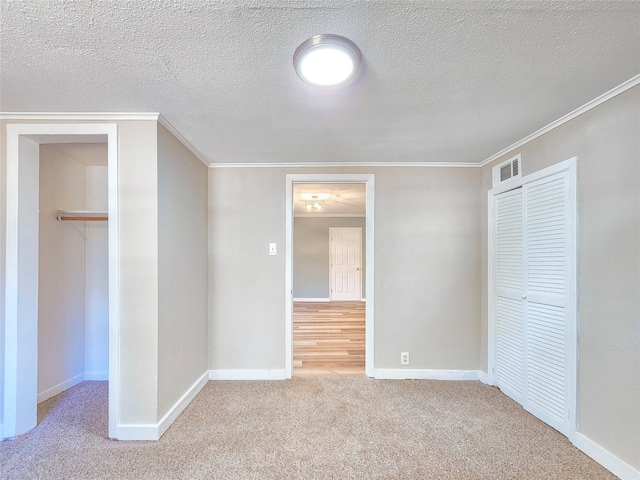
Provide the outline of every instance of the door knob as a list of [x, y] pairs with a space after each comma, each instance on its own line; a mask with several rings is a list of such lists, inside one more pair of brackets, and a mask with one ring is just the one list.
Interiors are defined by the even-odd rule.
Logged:
[[523, 300], [526, 299], [526, 295], [524, 294], [522, 294], [521, 297]]

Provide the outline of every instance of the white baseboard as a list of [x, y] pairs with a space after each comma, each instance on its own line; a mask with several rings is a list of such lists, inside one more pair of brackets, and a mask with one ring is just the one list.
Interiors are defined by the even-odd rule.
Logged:
[[374, 369], [374, 379], [419, 379], [442, 380], [479, 380], [479, 370], [441, 370], [419, 369]]
[[84, 374], [80, 374], [38, 394], [37, 399], [38, 404], [84, 381], [99, 381], [108, 380], [108, 371], [104, 372], [100, 370], [95, 372], [84, 372]]
[[282, 370], [209, 370], [209, 380], [282, 380], [286, 379], [286, 373], [284, 369]]
[[169, 410], [159, 422], [155, 424], [132, 424], [118, 425], [117, 430], [117, 440], [147, 440], [154, 441], [159, 439], [193, 399], [200, 391], [208, 381], [208, 372], [205, 372], [185, 393]]
[[623, 480], [640, 480], [640, 471], [635, 469], [593, 441], [580, 432], [576, 432], [573, 441], [574, 445], [583, 452]]
[[330, 298], [293, 298], [294, 303], [295, 302], [330, 302]]
[[201, 376], [163, 417], [158, 424], [158, 438], [160, 438], [188, 405], [195, 397], [209, 380], [209, 372], [205, 371]]
[[486, 372], [480, 371], [479, 372], [479, 381], [480, 381], [485, 384], [489, 384], [488, 374]]
[[122, 424], [117, 426], [117, 440], [126, 441], [154, 441], [159, 439], [158, 432], [158, 424]]
[[38, 404], [61, 393], [66, 390], [84, 381], [84, 374], [79, 374], [61, 383], [42, 392], [37, 394], [37, 402]]
[[4, 425], [0, 424], [0, 440], [1, 442], [4, 438], [3, 430], [3, 426]]

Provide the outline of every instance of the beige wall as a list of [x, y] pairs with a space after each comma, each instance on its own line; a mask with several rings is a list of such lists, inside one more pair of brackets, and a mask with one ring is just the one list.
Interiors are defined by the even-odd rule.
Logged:
[[[285, 369], [285, 359], [285, 176], [289, 173], [375, 173], [375, 368], [399, 368], [400, 351], [410, 351], [412, 368], [474, 370], [479, 368], [480, 254], [480, 207], [477, 201], [479, 186], [479, 169], [463, 168], [345, 168], [339, 169], [227, 168], [209, 170], [209, 368], [214, 369]], [[279, 255], [268, 256], [269, 242], [277, 242]], [[255, 192], [260, 192], [259, 207], [255, 202]]]
[[366, 297], [366, 219], [362, 217], [295, 217], [294, 221], [293, 256], [293, 298], [330, 298], [330, 257], [329, 232], [331, 227], [353, 227], [362, 229], [362, 264], [361, 268], [362, 282], [362, 297]]
[[[157, 365], [158, 343], [157, 339], [158, 295], [157, 164], [157, 121], [118, 121], [118, 128], [120, 241], [120, 353], [121, 374], [120, 381], [120, 424], [152, 424], [157, 422]], [[50, 121], [12, 121], [2, 120], [0, 124], [0, 226], [0, 301], [0, 333], [4, 327], [4, 295], [6, 214], [6, 125], [10, 123], [57, 123]], [[3, 381], [0, 377], [0, 400], [3, 396], [1, 389]], [[5, 353], [0, 351], [0, 362]], [[58, 122], [63, 123], [89, 123], [85, 122]], [[4, 344], [0, 338], [0, 350]]]
[[[208, 169], [208, 220], [203, 209], [194, 209], [185, 220], [177, 217], [179, 206], [201, 202], [205, 180], [199, 181], [201, 168], [189, 162], [183, 171], [174, 160], [190, 155], [153, 121], [118, 122], [119, 156], [121, 331], [121, 423], [155, 423], [184, 387], [194, 382], [206, 349], [210, 369], [284, 369], [285, 301], [285, 174], [290, 173], [375, 173], [375, 256], [376, 368], [399, 368], [399, 351], [411, 352], [411, 369], [487, 369], [487, 218], [486, 193], [491, 187], [491, 166], [519, 152], [524, 175], [574, 156], [579, 156], [579, 374], [578, 383], [580, 432], [635, 468], [640, 468], [640, 351], [639, 345], [640, 285], [640, 87], [635, 87], [480, 169], [466, 168], [407, 168], [267, 169], [248, 168]], [[180, 335], [181, 305], [198, 319], [202, 314], [203, 242], [203, 225], [208, 224], [208, 346], [184, 353], [206, 335], [202, 322], [196, 320], [178, 341], [178, 352], [171, 351], [171, 335]], [[186, 274], [170, 262], [182, 225], [197, 238], [182, 240], [195, 248], [185, 261], [192, 266], [200, 258], [200, 269]], [[0, 195], [0, 327], [4, 322], [5, 194]], [[6, 192], [6, 120], [0, 123], [0, 187]], [[178, 379], [179, 364], [158, 364], [159, 358], [183, 361], [193, 378]], [[169, 277], [181, 274], [196, 291], [170, 284]], [[177, 192], [188, 193], [192, 198], [180, 197], [175, 206], [162, 203]], [[278, 256], [268, 256], [267, 244], [278, 242]], [[159, 297], [168, 293], [177, 296], [175, 302]], [[261, 196], [258, 208], [255, 203], [256, 191]]]
[[487, 192], [491, 187], [491, 167], [518, 153], [522, 153], [522, 174], [526, 175], [574, 156], [578, 156], [578, 253], [578, 321], [579, 325], [578, 340], [579, 352], [578, 377], [579, 431], [636, 469], [640, 469], [640, 151], [640, 87], [635, 87], [509, 153], [482, 169], [482, 188], [479, 196], [482, 206], [482, 369], [487, 370], [487, 331]]
[[56, 219], [58, 209], [107, 211], [107, 143], [91, 144], [40, 144], [40, 163], [39, 202], [40, 206], [39, 239], [38, 364], [38, 395], [42, 394], [54, 387], [84, 374], [90, 379], [105, 379], [108, 373], [108, 257], [107, 222], [61, 222]]
[[121, 402], [120, 423], [125, 424], [152, 424], [157, 422], [158, 327], [158, 238], [157, 123], [153, 121], [118, 122], [119, 163], [118, 168], [118, 186], [120, 246], [120, 392]]
[[158, 362], [158, 420], [166, 413], [207, 369], [207, 311], [208, 307], [207, 266], [208, 237], [207, 224], [207, 167], [199, 160], [165, 128], [158, 125], [158, 216], [159, 273]]
[[[85, 303], [85, 375], [89, 378], [103, 379], [108, 375], [109, 365], [109, 317], [108, 228], [108, 222], [96, 221], [85, 223], [86, 238]], [[108, 212], [108, 185], [107, 144], [99, 144], [95, 147], [101, 147], [101, 155], [104, 160], [103, 165], [87, 165], [86, 170], [87, 198], [87, 210], [102, 212]]]
[[39, 231], [38, 322], [38, 395], [84, 373], [85, 347], [85, 264], [86, 244], [84, 223], [73, 225], [57, 220], [57, 209], [82, 210], [86, 205], [86, 166], [53, 149], [48, 145], [40, 145], [40, 162], [39, 203], [40, 210]]

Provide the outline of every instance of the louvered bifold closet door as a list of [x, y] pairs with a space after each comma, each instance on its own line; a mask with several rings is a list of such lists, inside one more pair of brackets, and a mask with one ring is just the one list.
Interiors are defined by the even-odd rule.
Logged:
[[495, 312], [496, 344], [495, 369], [496, 383], [503, 392], [521, 404], [525, 402], [524, 331], [524, 303], [522, 297], [523, 287], [523, 238], [522, 189], [518, 189], [496, 196], [495, 207], [496, 289], [496, 308]]
[[566, 300], [568, 272], [567, 267], [567, 255], [569, 187], [566, 174], [559, 174], [525, 185], [523, 189], [525, 220], [524, 231], [525, 241], [526, 339], [526, 355], [525, 359], [527, 390], [525, 408], [564, 434], [568, 424], [567, 399], [567, 341]]

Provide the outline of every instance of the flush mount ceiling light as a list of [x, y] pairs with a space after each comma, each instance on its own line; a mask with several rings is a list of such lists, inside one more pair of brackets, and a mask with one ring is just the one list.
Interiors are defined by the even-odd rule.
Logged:
[[304, 207], [306, 212], [322, 212], [324, 209], [324, 201], [320, 200], [318, 195], [313, 195], [310, 200], [305, 201]]
[[322, 34], [313, 36], [301, 44], [294, 53], [293, 61], [296, 72], [303, 81], [313, 86], [335, 86], [344, 84], [355, 76], [361, 62], [361, 52], [355, 43], [343, 36], [331, 34]]

